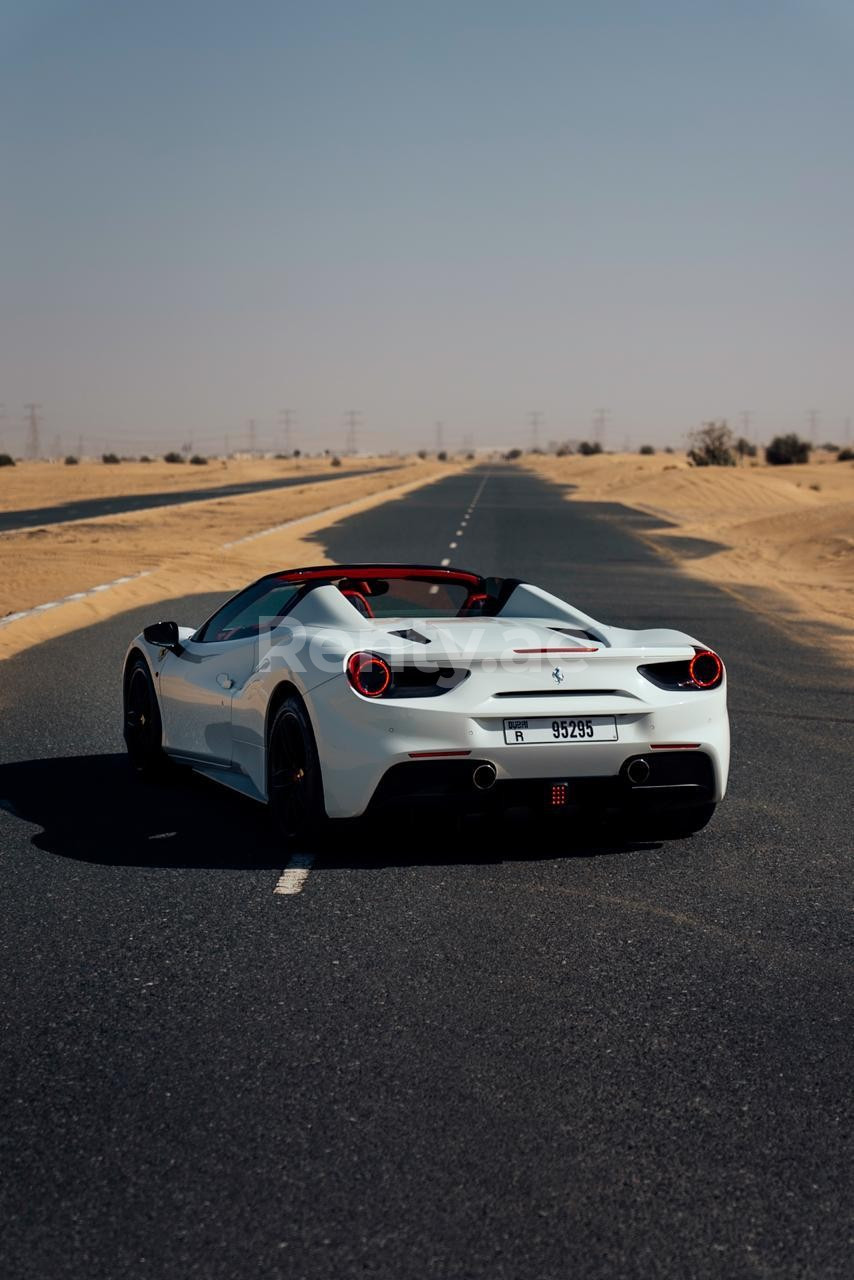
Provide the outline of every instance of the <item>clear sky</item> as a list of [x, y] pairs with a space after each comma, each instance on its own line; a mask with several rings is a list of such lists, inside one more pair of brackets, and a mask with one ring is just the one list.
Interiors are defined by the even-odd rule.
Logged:
[[440, 419], [448, 442], [527, 444], [529, 410], [543, 412], [542, 440], [588, 435], [594, 410], [609, 408], [609, 444], [676, 441], [700, 420], [753, 410], [758, 435], [805, 427], [808, 409], [821, 410], [819, 435], [840, 440], [854, 405], [854, 5], [851, 0], [705, 0], [421, 0], [243, 0], [0, 0], [0, 400], [7, 408], [0, 435], [20, 450], [24, 402], [42, 402], [45, 437], [125, 448], [187, 440], [210, 450], [229, 432], [233, 446], [255, 417], [260, 440], [273, 443], [278, 409], [294, 409], [301, 445], [342, 447], [344, 409], [359, 409], [364, 447], [431, 444]]

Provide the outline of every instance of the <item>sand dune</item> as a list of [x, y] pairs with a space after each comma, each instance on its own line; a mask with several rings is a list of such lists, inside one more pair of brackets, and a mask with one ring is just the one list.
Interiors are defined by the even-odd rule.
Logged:
[[660, 518], [662, 525], [643, 534], [671, 553], [684, 571], [717, 582], [767, 614], [781, 627], [796, 627], [802, 639], [810, 623], [819, 639], [845, 660], [854, 664], [854, 464], [837, 462], [832, 454], [818, 454], [810, 464], [780, 468], [749, 464], [734, 468], [695, 468], [681, 455], [604, 455], [587, 458], [529, 457], [525, 463], [552, 481], [577, 486], [566, 494], [570, 501], [619, 502]]

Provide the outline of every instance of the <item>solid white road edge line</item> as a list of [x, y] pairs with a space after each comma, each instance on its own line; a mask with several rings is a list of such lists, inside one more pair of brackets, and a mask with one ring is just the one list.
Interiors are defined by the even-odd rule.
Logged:
[[288, 865], [281, 873], [273, 890], [274, 894], [292, 896], [301, 893], [314, 862], [313, 854], [304, 854], [295, 854], [291, 859]]

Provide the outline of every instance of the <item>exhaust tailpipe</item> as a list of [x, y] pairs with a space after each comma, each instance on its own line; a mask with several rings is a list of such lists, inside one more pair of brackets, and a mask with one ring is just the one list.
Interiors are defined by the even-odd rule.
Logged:
[[484, 762], [477, 765], [473, 771], [472, 780], [474, 787], [479, 790], [484, 791], [491, 789], [494, 785], [496, 781], [497, 773], [495, 766], [490, 762]]
[[638, 785], [645, 783], [648, 779], [650, 775], [650, 766], [648, 761], [642, 758], [632, 760], [627, 769], [627, 775], [629, 779], [633, 784]]

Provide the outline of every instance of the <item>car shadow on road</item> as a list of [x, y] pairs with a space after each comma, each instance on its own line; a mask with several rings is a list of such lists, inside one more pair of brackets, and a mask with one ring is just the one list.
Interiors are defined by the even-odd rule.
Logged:
[[[133, 773], [124, 754], [111, 754], [40, 759], [0, 766], [0, 809], [40, 829], [30, 837], [34, 847], [58, 856], [100, 865], [203, 869], [280, 869], [289, 856], [262, 806], [182, 768], [155, 783], [144, 783]], [[659, 847], [649, 842], [627, 841], [572, 823], [533, 817], [524, 811], [509, 811], [499, 819], [396, 812], [333, 824], [312, 848], [316, 870], [441, 865], [493, 865], [500, 862], [607, 856]]]
[[35, 847], [60, 856], [103, 865], [235, 869], [281, 867], [282, 849], [261, 806], [183, 769], [163, 782], [145, 783], [134, 774], [124, 753], [40, 759], [0, 766], [0, 808], [41, 829], [31, 837]]

